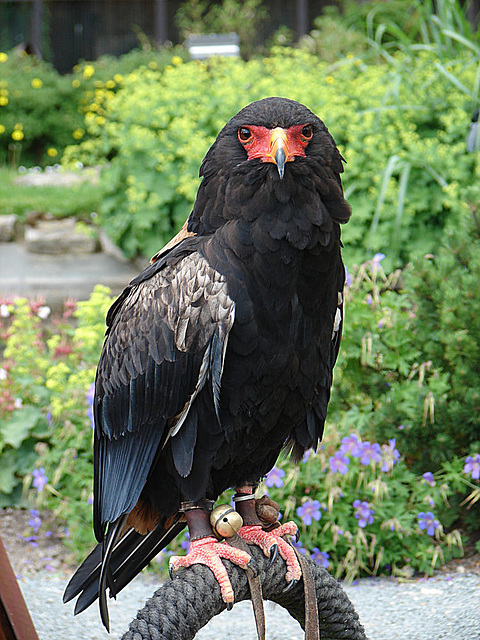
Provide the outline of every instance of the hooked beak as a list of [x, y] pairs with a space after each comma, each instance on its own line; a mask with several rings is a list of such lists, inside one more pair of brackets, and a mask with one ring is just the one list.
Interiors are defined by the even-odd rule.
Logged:
[[285, 163], [291, 160], [293, 156], [289, 152], [287, 132], [283, 128], [277, 127], [271, 132], [269, 153], [267, 155], [266, 160], [275, 163], [281, 180], [284, 177]]

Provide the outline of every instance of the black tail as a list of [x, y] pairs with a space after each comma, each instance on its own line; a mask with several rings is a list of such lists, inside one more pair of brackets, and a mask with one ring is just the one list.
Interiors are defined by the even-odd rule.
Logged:
[[114, 523], [110, 527], [105, 541], [97, 545], [74, 574], [66, 587], [63, 598], [64, 604], [79, 595], [75, 606], [74, 615], [79, 614], [87, 608], [99, 597], [100, 611], [103, 624], [109, 631], [109, 619], [106, 601], [106, 588], [110, 588], [110, 597], [115, 597], [159, 552], [185, 528], [186, 522], [179, 513], [174, 521], [167, 530], [160, 524], [153, 530], [145, 535], [139, 534], [132, 527], [119, 540], [124, 524], [124, 517], [120, 518]]

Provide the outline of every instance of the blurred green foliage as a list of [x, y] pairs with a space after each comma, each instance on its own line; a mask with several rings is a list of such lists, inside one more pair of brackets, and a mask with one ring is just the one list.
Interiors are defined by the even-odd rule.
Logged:
[[120, 57], [103, 56], [94, 63], [80, 62], [70, 75], [61, 76], [51, 65], [21, 51], [0, 52], [0, 164], [7, 164], [14, 167], [52, 164], [59, 161], [66, 146], [86, 138], [84, 119], [86, 108], [92, 112], [92, 100], [98, 87], [104, 87], [113, 94], [122, 83], [124, 75], [143, 65], [155, 70], [162, 70], [171, 60], [172, 56], [179, 58], [187, 56], [182, 48], [155, 49], [147, 42], [143, 42], [143, 46]]
[[74, 141], [72, 133], [83, 126], [83, 115], [78, 111], [75, 92], [68, 77], [61, 77], [51, 65], [16, 50], [9, 53], [0, 52], [0, 164], [10, 164], [17, 167], [20, 163], [36, 164], [57, 162], [66, 146]]
[[[190, 211], [199, 182], [197, 176], [201, 159], [224, 123], [246, 103], [270, 95], [280, 94], [303, 102], [324, 119], [347, 162], [344, 180], [345, 191], [355, 213], [344, 232], [347, 262], [352, 265], [381, 250], [387, 253], [387, 269], [406, 263], [411, 255], [432, 252], [439, 242], [445, 222], [456, 213], [459, 201], [467, 199], [470, 186], [479, 182], [479, 155], [465, 152], [472, 96], [464, 93], [440, 69], [436, 52], [420, 51], [414, 57], [398, 52], [388, 64], [367, 63], [352, 55], [336, 65], [326, 65], [306, 51], [282, 48], [266, 59], [246, 61], [221, 59], [183, 64], [179, 58], [162, 73], [143, 67], [125, 78], [122, 88], [114, 94], [99, 88], [85, 120], [90, 140], [67, 149], [64, 162], [98, 163], [103, 156], [111, 160], [102, 172], [105, 195], [100, 213], [100, 223], [129, 257], [152, 254], [180, 227]], [[477, 70], [466, 57], [451, 61], [451, 74], [473, 93]]]
[[[462, 378], [477, 378], [475, 351], [470, 360], [454, 358], [449, 362], [431, 346], [431, 340], [453, 340], [448, 324], [443, 326], [437, 311], [428, 311], [429, 299], [423, 306], [439, 326], [433, 332], [431, 324], [417, 321], [424, 314], [414, 288], [404, 286], [413, 276], [398, 271], [386, 277], [378, 255], [351, 274], [345, 294], [346, 319], [343, 345], [336, 370], [325, 440], [318, 452], [297, 467], [284, 460], [278, 464], [286, 472], [284, 488], [271, 494], [280, 500], [286, 518], [292, 517], [303, 527], [303, 544], [330, 553], [330, 567], [340, 575], [391, 572], [396, 575], [408, 575], [413, 571], [431, 572], [435, 566], [462, 552], [461, 535], [452, 528], [460, 523], [478, 531], [480, 487], [477, 480], [464, 470], [466, 455], [480, 455], [476, 387], [461, 396]], [[94, 373], [103, 338], [105, 313], [112, 301], [106, 289], [98, 286], [89, 301], [77, 304], [75, 328], [67, 321], [74, 307], [68, 306], [63, 317], [50, 318], [50, 328], [40, 318], [43, 309], [19, 299], [1, 306], [5, 360], [0, 375], [0, 456], [1, 460], [0, 495], [3, 504], [17, 504], [22, 495], [37, 507], [47, 507], [68, 525], [73, 548], [81, 557], [91, 544], [92, 440], [91, 410]], [[330, 460], [353, 433], [358, 440], [373, 443], [379, 455], [362, 462], [359, 456], [352, 455], [345, 474], [332, 469]], [[308, 524], [296, 510], [311, 498], [321, 503], [321, 520]], [[375, 515], [372, 526], [359, 527], [354, 501], [368, 502]], [[432, 512], [438, 525], [432, 535], [419, 528], [420, 514]], [[480, 246], [470, 246], [472, 273], [463, 275], [470, 283], [476, 276]], [[478, 321], [461, 335], [466, 344], [478, 340]], [[438, 487], [434, 491], [424, 485], [422, 473], [434, 473]], [[33, 468], [45, 475], [45, 487], [36, 485]], [[441, 257], [447, 264], [451, 257], [446, 248]], [[465, 219], [465, 234], [471, 233], [471, 225]]]

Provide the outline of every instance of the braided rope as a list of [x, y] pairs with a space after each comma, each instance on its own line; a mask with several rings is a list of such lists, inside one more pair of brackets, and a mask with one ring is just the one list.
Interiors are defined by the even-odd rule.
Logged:
[[[211, 571], [203, 565], [194, 565], [175, 574], [174, 578], [165, 582], [147, 602], [144, 608], [140, 610], [121, 640], [192, 640], [200, 629], [212, 618], [227, 608], [221, 598], [220, 589]], [[368, 640], [352, 604], [336, 579], [324, 569], [311, 560], [307, 560], [313, 575], [318, 607], [321, 640]], [[299, 581], [289, 592], [284, 593], [286, 564], [279, 556], [267, 571], [268, 560], [259, 549], [250, 546], [250, 551], [257, 565], [261, 579], [264, 599], [273, 601], [285, 608], [303, 627], [305, 614], [303, 581]], [[226, 567], [235, 593], [236, 603], [250, 597], [245, 571], [225, 560]]]

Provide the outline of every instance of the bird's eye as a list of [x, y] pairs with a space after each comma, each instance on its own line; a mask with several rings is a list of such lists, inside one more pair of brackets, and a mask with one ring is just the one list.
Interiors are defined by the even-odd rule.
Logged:
[[303, 139], [307, 140], [311, 140], [313, 136], [313, 126], [310, 124], [306, 124], [302, 129], [301, 136], [302, 134]]
[[244, 143], [249, 141], [252, 139], [252, 135], [251, 130], [247, 127], [240, 127], [238, 130], [238, 137], [240, 141]]

